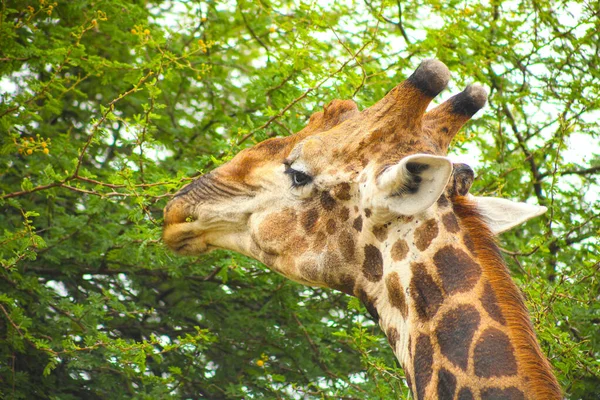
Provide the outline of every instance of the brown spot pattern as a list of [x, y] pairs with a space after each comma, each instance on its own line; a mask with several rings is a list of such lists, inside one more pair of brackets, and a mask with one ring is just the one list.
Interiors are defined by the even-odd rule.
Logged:
[[396, 351], [396, 347], [397, 341], [399, 337], [399, 334], [396, 328], [392, 327], [388, 329], [386, 334], [387, 338], [388, 341], [394, 352]]
[[316, 223], [319, 218], [319, 213], [317, 209], [315, 208], [311, 208], [301, 215], [300, 221], [302, 226], [306, 232], [312, 232], [314, 227], [315, 227]]
[[392, 272], [387, 275], [385, 280], [386, 286], [388, 293], [388, 297], [392, 306], [398, 309], [401, 313], [402, 317], [406, 319], [408, 313], [408, 309], [403, 288], [401, 284], [399, 275], [395, 272]]
[[398, 239], [394, 244], [392, 247], [391, 252], [392, 260], [396, 262], [398, 262], [404, 259], [410, 250], [406, 241], [402, 239]]
[[456, 377], [449, 371], [443, 368], [438, 371], [438, 377], [437, 390], [438, 400], [451, 400], [454, 398], [454, 394], [456, 390], [456, 386], [457, 382]]
[[326, 230], [328, 234], [333, 235], [336, 231], [336, 223], [333, 219], [329, 219], [327, 222], [326, 226]]
[[372, 212], [369, 208], [365, 208], [364, 211], [366, 218], [369, 218], [371, 216]]
[[490, 388], [482, 389], [481, 394], [481, 400], [524, 400], [525, 398], [524, 393], [515, 387], [509, 387], [504, 389], [498, 388]]
[[433, 369], [433, 348], [431, 344], [430, 338], [426, 335], [421, 334], [418, 338], [416, 343], [413, 369], [415, 372], [416, 399], [424, 399], [425, 390], [432, 377]]
[[320, 252], [325, 246], [327, 241], [327, 237], [325, 233], [326, 232], [319, 231], [315, 236], [315, 238], [311, 245], [311, 249], [315, 252]]
[[386, 240], [388, 235], [388, 230], [387, 226], [383, 225], [379, 225], [381, 226], [374, 226], [372, 230], [372, 231], [374, 235], [378, 241], [382, 242]]
[[463, 387], [459, 392], [457, 398], [457, 400], [473, 400], [474, 398], [472, 393], [470, 389], [466, 387]]
[[345, 200], [343, 201], [349, 200], [351, 199], [350, 192], [351, 187], [349, 183], [344, 182], [338, 185], [334, 188], [334, 196], [340, 200]]
[[362, 230], [362, 216], [358, 216], [354, 221], [353, 224], [353, 228], [359, 232], [363, 231]]
[[338, 245], [340, 249], [343, 259], [348, 262], [351, 262], [355, 260], [355, 244], [354, 239], [352, 235], [349, 231], [345, 230], [341, 232], [338, 238]]
[[379, 318], [378, 312], [375, 306], [374, 301], [366, 292], [363, 288], [359, 288], [356, 292], [356, 294], [358, 298], [372, 317], [374, 319], [378, 322]]
[[355, 280], [353, 276], [348, 274], [341, 274], [339, 280], [330, 283], [331, 288], [335, 289], [350, 295], [354, 295]]
[[335, 207], [336, 203], [335, 199], [326, 191], [325, 191], [321, 193], [320, 201], [321, 205], [325, 210], [330, 211]]
[[472, 306], [463, 304], [449, 311], [443, 316], [436, 329], [436, 335], [440, 348], [442, 354], [455, 365], [466, 371], [468, 364], [469, 349], [474, 335], [480, 323], [480, 316], [477, 310]]
[[438, 233], [438, 228], [437, 223], [434, 219], [430, 219], [426, 221], [415, 230], [415, 245], [421, 252], [427, 249], [433, 240], [437, 237]]
[[450, 212], [451, 213], [444, 214], [442, 218], [442, 221], [447, 231], [451, 233], [456, 233], [460, 230], [457, 218], [454, 214]]
[[437, 285], [431, 276], [426, 272], [426, 268], [424, 264], [413, 263], [411, 265], [412, 275], [410, 286], [410, 294], [414, 302], [415, 309], [421, 321], [426, 321], [432, 318], [436, 313], [442, 303], [443, 299], [442, 291]]
[[349, 217], [349, 208], [347, 207], [342, 207], [339, 213], [339, 217], [342, 222], [347, 221]]
[[517, 374], [517, 366], [514, 354], [514, 350], [507, 335], [499, 329], [493, 328], [488, 328], [483, 333], [478, 340], [474, 352], [474, 360], [475, 374], [480, 377], [488, 378], [493, 377], [509, 376]]
[[442, 282], [442, 286], [446, 293], [453, 294], [459, 292], [464, 292], [472, 289], [478, 281], [481, 274], [481, 268], [468, 254], [461, 250], [450, 246], [445, 246], [436, 253], [434, 257], [434, 263], [437, 269], [438, 274]]
[[364, 249], [364, 254], [365, 256], [362, 268], [362, 272], [367, 279], [372, 282], [377, 282], [382, 279], [383, 269], [383, 262], [382, 255], [379, 249], [373, 245], [367, 244]]
[[506, 325], [506, 321], [502, 315], [502, 311], [497, 302], [497, 299], [494, 291], [490, 283], [486, 281], [484, 288], [482, 296], [480, 300], [484, 308], [490, 317], [494, 319], [497, 322], [503, 325]]
[[465, 245], [471, 254], [476, 256], [477, 254], [474, 243], [469, 233], [464, 233], [463, 237], [463, 241]]

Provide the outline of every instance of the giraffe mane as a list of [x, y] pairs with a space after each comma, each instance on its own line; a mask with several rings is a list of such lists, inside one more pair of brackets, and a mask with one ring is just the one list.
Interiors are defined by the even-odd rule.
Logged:
[[562, 399], [562, 393], [559, 385], [552, 372], [552, 368], [538, 345], [531, 321], [521, 293], [511, 278], [494, 236], [473, 202], [462, 196], [456, 196], [452, 199], [454, 211], [469, 234], [477, 253], [477, 258], [495, 293], [498, 304], [502, 310], [509, 329], [508, 331], [515, 349], [516, 355], [525, 376], [529, 378], [528, 390], [535, 399]]

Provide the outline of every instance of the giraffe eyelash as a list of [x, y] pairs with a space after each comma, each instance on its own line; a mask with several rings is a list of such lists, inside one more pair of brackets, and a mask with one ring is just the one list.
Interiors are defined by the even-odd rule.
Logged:
[[292, 187], [295, 188], [305, 186], [312, 182], [313, 178], [304, 172], [293, 169], [287, 164], [284, 173], [290, 176], [291, 182]]

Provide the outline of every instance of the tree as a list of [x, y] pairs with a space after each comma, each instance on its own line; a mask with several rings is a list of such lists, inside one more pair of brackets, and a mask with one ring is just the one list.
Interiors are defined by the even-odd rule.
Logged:
[[325, 5], [301, 1], [224, 2], [128, 1], [4, 1], [1, 6], [0, 45], [0, 208], [0, 397], [13, 399], [178, 398], [391, 398], [393, 393], [406, 397], [408, 392], [383, 335], [356, 300], [338, 292], [300, 286], [266, 270], [256, 261], [223, 250], [198, 258], [175, 258], [161, 242], [162, 210], [170, 195], [190, 180], [231, 158], [241, 149], [269, 137], [288, 135], [304, 127], [309, 116], [333, 98], [351, 98], [365, 108], [406, 77], [423, 58], [438, 57], [452, 70], [454, 93], [475, 79], [490, 90], [489, 106], [454, 140], [453, 155], [469, 159], [478, 173], [473, 191], [546, 205], [550, 212], [520, 229], [504, 234], [499, 241], [517, 284], [523, 289], [541, 343], [570, 399], [593, 399], [600, 389], [599, 221], [599, 157], [598, 144], [600, 9], [598, 3], [533, 1], [471, 5], [467, 2], [337, 2]]

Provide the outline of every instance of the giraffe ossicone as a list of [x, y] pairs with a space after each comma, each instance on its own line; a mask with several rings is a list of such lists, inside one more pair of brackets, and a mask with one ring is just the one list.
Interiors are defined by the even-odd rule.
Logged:
[[165, 207], [163, 241], [178, 254], [197, 255], [215, 248], [230, 249], [255, 258], [283, 276], [307, 285], [328, 287], [358, 297], [380, 325], [405, 372], [407, 383], [417, 399], [561, 399], [561, 390], [535, 338], [526, 307], [503, 262], [493, 236], [543, 213], [546, 208], [505, 200], [469, 195], [474, 172], [465, 164], [453, 164], [447, 157], [449, 143], [462, 126], [485, 104], [487, 95], [482, 86], [472, 85], [426, 113], [429, 102], [445, 88], [450, 76], [448, 68], [438, 60], [425, 60], [409, 78], [390, 91], [382, 100], [362, 111], [350, 100], [334, 100], [312, 116], [304, 129], [292, 136], [270, 139], [244, 150], [227, 163], [182, 188]]

